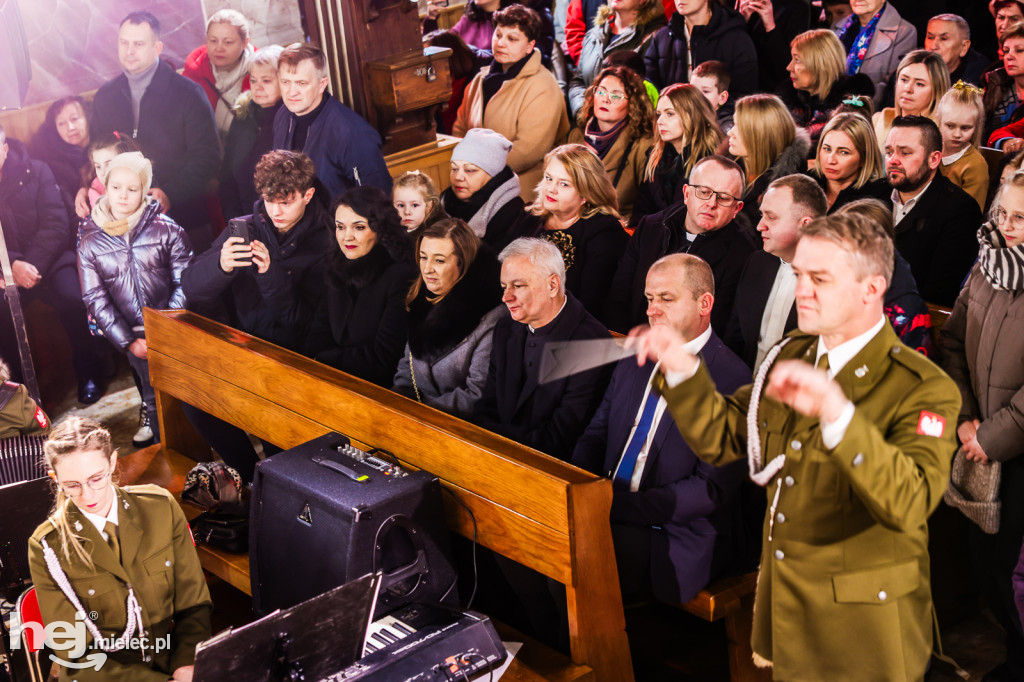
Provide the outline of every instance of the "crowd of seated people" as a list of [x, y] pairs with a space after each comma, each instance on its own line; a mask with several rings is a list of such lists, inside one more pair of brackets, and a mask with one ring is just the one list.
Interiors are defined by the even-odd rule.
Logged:
[[[717, 575], [753, 566], [758, 544], [738, 522], [741, 470], [698, 462], [653, 388], [657, 368], [628, 361], [544, 384], [538, 376], [546, 342], [604, 338], [645, 324], [668, 326], [707, 365], [718, 392], [729, 393], [748, 383], [775, 347], [796, 329], [806, 288], [792, 265], [805, 227], [837, 215], [836, 224], [871, 222], [894, 251], [882, 299], [886, 321], [904, 344], [941, 364], [960, 389], [963, 405], [954, 428], [967, 460], [1002, 464], [1000, 531], [975, 538], [990, 605], [1006, 632], [1008, 659], [997, 679], [1024, 679], [1024, 633], [1014, 611], [1011, 576], [1024, 540], [1024, 408], [1019, 357], [1011, 353], [1019, 292], [1024, 289], [1024, 173], [1019, 172], [1024, 141], [1024, 2], [997, 0], [985, 11], [921, 17], [907, 0], [829, 0], [821, 11], [798, 0], [622, 0], [569, 2], [470, 0], [463, 16], [443, 40], [436, 30], [437, 2], [428, 3], [424, 40], [457, 45], [460, 91], [440, 115], [458, 138], [443, 188], [418, 170], [391, 181], [378, 131], [328, 91], [327, 58], [314, 44], [251, 45], [247, 17], [229, 9], [209, 17], [205, 44], [189, 55], [182, 75], [161, 56], [160, 22], [149, 12], [129, 13], [110, 40], [123, 69], [89, 101], [73, 93], [54, 102], [30, 145], [0, 135], [0, 214], [17, 287], [54, 305], [73, 348], [82, 403], [100, 399], [111, 348], [128, 356], [135, 374], [150, 435], [158, 433], [141, 311], [144, 306], [185, 307], [614, 480], [612, 522], [623, 594], [684, 602]], [[187, 415], [217, 454], [251, 481], [258, 456], [247, 433], [188, 406]], [[992, 175], [980, 149], [985, 141], [1007, 153], [1006, 172]], [[940, 335], [931, 330], [927, 303], [954, 309]], [[12, 358], [13, 332], [4, 330], [0, 348]]]

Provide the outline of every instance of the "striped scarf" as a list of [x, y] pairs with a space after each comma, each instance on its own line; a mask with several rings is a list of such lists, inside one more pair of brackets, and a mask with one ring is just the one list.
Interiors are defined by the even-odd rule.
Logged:
[[980, 246], [978, 263], [987, 280], [995, 289], [1010, 291], [1024, 291], [1024, 244], [1007, 248], [1005, 239], [992, 221], [983, 224], [977, 233]]

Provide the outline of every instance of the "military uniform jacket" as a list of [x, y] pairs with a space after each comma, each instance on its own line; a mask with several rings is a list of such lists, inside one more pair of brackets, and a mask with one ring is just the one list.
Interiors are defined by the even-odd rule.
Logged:
[[[69, 501], [67, 518], [94, 562], [93, 569], [84, 564], [69, 546], [69, 557], [62, 550], [60, 538], [50, 518], [38, 527], [29, 542], [30, 567], [44, 623], [59, 621], [75, 624], [75, 608], [59, 588], [44, 563], [42, 539], [55, 551], [75, 593], [105, 639], [118, 637], [125, 629], [128, 586], [134, 587], [150, 648], [146, 652], [148, 663], [138, 648], [110, 654], [98, 672], [95, 668], [78, 669], [60, 666], [60, 680], [147, 682], [166, 682], [176, 668], [193, 664], [196, 644], [210, 636], [210, 615], [212, 606], [204, 575], [182, 510], [170, 494], [158, 486], [146, 485], [117, 489], [119, 539], [122, 557], [120, 563], [93, 524]], [[170, 634], [170, 649], [155, 653], [155, 641]], [[94, 651], [89, 648], [75, 662], [82, 662]], [[68, 650], [54, 652], [67, 661]], [[88, 647], [94, 642], [85, 630]]]
[[[773, 662], [775, 680], [921, 680], [932, 648], [932, 610], [926, 520], [940, 501], [949, 477], [960, 398], [953, 381], [926, 358], [902, 344], [887, 324], [835, 377], [856, 408], [842, 441], [831, 451], [823, 445], [818, 420], [801, 415], [780, 403], [762, 397], [757, 419], [764, 462], [785, 453], [785, 464], [767, 486], [768, 504], [751, 642], [754, 653]], [[692, 449], [704, 460], [719, 465], [746, 456], [747, 414], [751, 391], [749, 384], [728, 398], [717, 394], [703, 363], [695, 376], [670, 389], [660, 380], [671, 414]], [[818, 337], [794, 332], [778, 359], [801, 359], [814, 364]]]

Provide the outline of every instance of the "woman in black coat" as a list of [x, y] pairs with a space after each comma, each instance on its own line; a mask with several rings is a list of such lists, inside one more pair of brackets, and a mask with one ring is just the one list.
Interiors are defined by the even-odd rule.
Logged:
[[62, 199], [68, 208], [69, 218], [74, 218], [74, 202], [77, 192], [83, 185], [83, 170], [90, 164], [87, 152], [90, 142], [88, 119], [85, 100], [77, 95], [62, 98], [52, 103], [48, 109], [43, 123], [32, 140], [31, 149], [33, 158], [47, 164], [52, 172], [60, 190]]
[[335, 201], [331, 210], [335, 221], [334, 242], [325, 279], [325, 294], [310, 330], [306, 352], [319, 361], [358, 377], [388, 387], [407, 340], [405, 297], [416, 274], [412, 258], [412, 247], [389, 197], [381, 189], [371, 186], [360, 186], [347, 191]]

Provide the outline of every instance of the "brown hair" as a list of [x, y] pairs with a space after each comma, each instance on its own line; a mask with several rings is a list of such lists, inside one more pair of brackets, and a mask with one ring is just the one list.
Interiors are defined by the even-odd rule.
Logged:
[[[447, 239], [453, 243], [453, 252], [457, 260], [459, 276], [456, 282], [462, 279], [475, 259], [481, 245], [481, 241], [465, 221], [455, 218], [447, 218], [434, 223], [426, 227], [418, 236], [416, 240], [414, 257], [419, 261], [419, 255], [422, 242], [425, 238]], [[413, 283], [406, 297], [406, 305], [407, 309], [417, 297], [423, 285], [423, 279], [421, 274]]]
[[[43, 447], [43, 463], [47, 471], [53, 472], [60, 461], [67, 457], [77, 453], [98, 451], [109, 459], [114, 453], [110, 433], [97, 420], [71, 415], [56, 423]], [[54, 478], [55, 496], [55, 503], [49, 519], [57, 531], [61, 544], [61, 550], [66, 557], [70, 557], [71, 549], [89, 568], [93, 566], [92, 559], [82, 546], [82, 537], [73, 531], [67, 517], [68, 504], [74, 504]], [[112, 474], [112, 486], [117, 478]]]
[[315, 70], [319, 78], [327, 77], [327, 61], [324, 52], [317, 47], [307, 43], [294, 42], [283, 49], [278, 59], [278, 66], [279, 70], [287, 67], [290, 72], [296, 70], [301, 62], [307, 60], [312, 61]]
[[[544, 169], [553, 160], [559, 161], [567, 172], [578, 194], [585, 200], [580, 210], [580, 216], [585, 219], [601, 213], [619, 218], [617, 194], [605, 169], [602, 162], [590, 147], [580, 144], [566, 144], [555, 148], [544, 157]], [[537, 188], [537, 199], [527, 207], [528, 212], [535, 216], [546, 217], [551, 213], [544, 206], [542, 189], [543, 178]]]
[[708, 60], [698, 65], [693, 69], [692, 76], [697, 77], [709, 77], [715, 80], [716, 89], [721, 93], [727, 91], [731, 82], [731, 76], [729, 71], [725, 64], [717, 60]]
[[315, 167], [311, 159], [304, 153], [285, 150], [273, 150], [264, 155], [256, 166], [254, 176], [255, 189], [263, 197], [273, 200], [285, 199], [297, 192], [303, 194], [312, 186], [315, 176]]
[[871, 198], [864, 198], [856, 200], [844, 205], [837, 210], [835, 214], [855, 214], [863, 217], [882, 226], [892, 238], [894, 231], [892, 209], [877, 199]]
[[[668, 98], [681, 122], [683, 130], [687, 132], [688, 137], [685, 141], [690, 150], [689, 156], [684, 160], [684, 176], [688, 175], [698, 161], [708, 156], [716, 154], [725, 137], [708, 100], [696, 87], [690, 84], [675, 84], [662, 90], [660, 98]], [[644, 173], [643, 181], [651, 181], [663, 155], [665, 144], [660, 135], [656, 135]]]
[[492, 22], [494, 26], [517, 28], [522, 32], [528, 41], [536, 41], [540, 38], [542, 31], [542, 21], [538, 13], [532, 9], [518, 4], [514, 4], [494, 12], [492, 16]]
[[877, 275], [883, 276], [887, 287], [891, 281], [894, 261], [894, 247], [893, 240], [881, 225], [856, 212], [848, 211], [818, 218], [799, 228], [801, 239], [811, 237], [831, 241], [850, 254], [855, 271], [862, 280], [866, 277]]
[[82, 170], [83, 187], [88, 188], [97, 177], [92, 161], [92, 154], [96, 151], [107, 149], [113, 149], [117, 155], [130, 152], [141, 151], [140, 147], [134, 138], [127, 134], [115, 131], [110, 135], [103, 136], [97, 139], [93, 139], [87, 149], [87, 158], [89, 162]]
[[816, 181], [802, 173], [797, 173], [778, 178], [771, 182], [767, 189], [780, 188], [784, 187], [790, 189], [792, 194], [792, 203], [803, 208], [807, 215], [813, 218], [820, 217], [827, 214], [828, 210], [827, 198], [825, 193]]
[[586, 91], [584, 101], [577, 118], [580, 128], [585, 130], [588, 122], [593, 115], [595, 94], [601, 82], [608, 77], [618, 78], [622, 82], [629, 106], [626, 113], [627, 126], [625, 131], [634, 141], [650, 137], [653, 132], [654, 109], [641, 77], [633, 70], [623, 66], [611, 66], [600, 71]]

